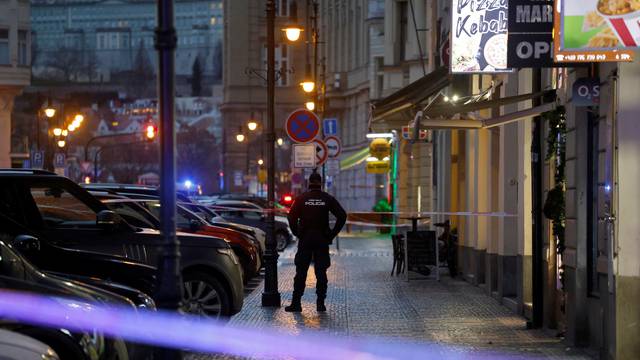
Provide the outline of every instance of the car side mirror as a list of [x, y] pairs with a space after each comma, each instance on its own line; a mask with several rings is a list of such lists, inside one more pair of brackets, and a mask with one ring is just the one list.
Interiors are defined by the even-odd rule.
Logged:
[[40, 243], [39, 239], [30, 235], [18, 235], [14, 240], [12, 244], [21, 252], [35, 252], [40, 250]]
[[201, 229], [203, 224], [198, 220], [194, 219], [193, 219], [191, 221], [190, 219], [189, 226], [191, 231], [197, 231]]
[[113, 211], [109, 210], [101, 210], [97, 215], [96, 222], [98, 226], [103, 228], [106, 230], [113, 230], [119, 224], [120, 220], [119, 216]]

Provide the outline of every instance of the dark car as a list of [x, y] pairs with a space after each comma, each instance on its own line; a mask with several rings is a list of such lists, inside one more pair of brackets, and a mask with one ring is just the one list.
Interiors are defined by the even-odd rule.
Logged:
[[[176, 215], [176, 226], [179, 231], [204, 235], [209, 235], [220, 238], [225, 239], [238, 257], [242, 265], [245, 282], [256, 274], [260, 268], [259, 246], [246, 234], [225, 228], [211, 225], [194, 213], [186, 209], [182, 205], [178, 205]], [[149, 197], [147, 196], [134, 194], [132, 199], [112, 193], [100, 191], [91, 191], [90, 193], [105, 204], [131, 224], [152, 229], [158, 229], [160, 224], [159, 219], [160, 205], [158, 201], [145, 201], [141, 204], [136, 201], [138, 197]]]
[[[105, 205], [71, 180], [45, 171], [44, 170], [0, 170], [0, 213], [28, 227], [35, 237], [56, 247], [118, 256], [151, 265], [157, 265], [163, 239], [157, 230], [139, 228], [129, 224]], [[240, 263], [230, 247], [224, 240], [206, 236], [178, 233], [180, 242], [181, 266], [184, 287], [182, 304], [184, 311], [209, 317], [230, 316], [240, 311], [243, 303], [243, 287]]]
[[[266, 232], [267, 223], [263, 208], [256, 204], [250, 202], [237, 200], [217, 200], [209, 206], [224, 218], [230, 221], [259, 228]], [[278, 251], [283, 251], [295, 238], [289, 227], [287, 219], [276, 215], [275, 224], [275, 236]]]
[[[131, 302], [125, 298], [115, 294], [68, 279], [47, 275], [36, 268], [4, 241], [0, 239], [0, 289], [4, 290], [26, 292], [51, 296], [56, 296], [74, 299], [79, 305], [104, 304], [126, 305], [133, 306]], [[73, 333], [60, 329], [39, 327], [20, 323], [7, 319], [0, 319], [0, 327], [24, 334], [43, 342], [52, 347], [61, 359], [124, 359], [129, 357], [134, 350], [134, 346], [129, 343], [129, 350], [123, 341], [118, 339], [105, 339], [101, 333], [97, 332]], [[6, 234], [0, 232], [0, 238], [7, 238]]]

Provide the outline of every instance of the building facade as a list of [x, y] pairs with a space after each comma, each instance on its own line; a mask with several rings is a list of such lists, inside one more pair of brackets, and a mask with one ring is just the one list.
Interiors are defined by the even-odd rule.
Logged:
[[[433, 210], [446, 213], [432, 215], [431, 222], [450, 220], [458, 235], [458, 261], [462, 278], [483, 288], [499, 302], [526, 318], [531, 326], [556, 330], [569, 346], [588, 347], [604, 359], [632, 359], [639, 353], [638, 335], [640, 314], [634, 300], [639, 296], [640, 253], [636, 218], [638, 166], [638, 130], [632, 124], [639, 111], [635, 91], [639, 77], [640, 62], [593, 64], [589, 67], [573, 68], [519, 69], [509, 74], [486, 74], [449, 75], [445, 46], [450, 32], [451, 2], [413, 2], [413, 9], [423, 6], [425, 23], [417, 28], [434, 29], [428, 36], [427, 75], [406, 84], [400, 81], [408, 73], [390, 68], [385, 75], [387, 86], [395, 82], [397, 90], [374, 102], [372, 125], [374, 131], [398, 131], [421, 110], [425, 111], [420, 127], [433, 131], [432, 151], [411, 156], [412, 162], [431, 163], [432, 185], [425, 178], [411, 183], [411, 172], [399, 171], [400, 188], [403, 176], [411, 189], [417, 191], [416, 186], [433, 186]], [[600, 78], [600, 104], [585, 108], [573, 101], [572, 88], [575, 81], [587, 77]], [[394, 11], [402, 8], [401, 1], [391, 0], [385, 12], [385, 24], [405, 18]], [[399, 193], [399, 209], [414, 211], [411, 207], [403, 208], [402, 203], [414, 203], [409, 192]], [[403, 50], [389, 49], [389, 57], [402, 56]]]
[[[266, 1], [232, 0], [224, 2], [224, 28], [223, 99], [221, 109], [224, 133], [221, 159], [222, 167], [219, 172], [226, 192], [246, 192], [256, 188], [260, 168], [259, 161], [264, 154], [264, 131], [266, 124], [266, 40], [265, 7]], [[292, 168], [290, 161], [290, 144], [284, 129], [285, 120], [292, 111], [303, 107], [307, 98], [302, 91], [299, 84], [304, 80], [307, 60], [305, 38], [309, 32], [304, 33], [301, 39], [294, 43], [287, 41], [281, 29], [289, 22], [290, 1], [283, 0], [277, 1], [276, 18], [276, 47], [275, 51], [277, 75], [275, 98], [275, 124], [276, 138], [284, 139], [276, 148], [277, 193], [290, 192]], [[306, 17], [306, 9], [304, 2], [298, 0], [297, 17], [302, 23]], [[250, 131], [246, 125], [251, 121], [258, 123], [256, 130]], [[241, 143], [236, 139], [241, 133], [245, 137]]]
[[[34, 76], [46, 80], [54, 79], [76, 82], [112, 82], [131, 75], [132, 71], [150, 71], [151, 77], [155, 73], [156, 53], [154, 47], [154, 30], [156, 26], [156, 2], [149, 0], [136, 1], [128, 0], [105, 1], [93, 0], [68, 1], [63, 0], [32, 0], [32, 34], [34, 41]], [[198, 59], [202, 74], [204, 91], [208, 93], [211, 85], [220, 76], [221, 68], [223, 24], [223, 0], [212, 1], [194, 0], [177, 0], [175, 6], [175, 21], [178, 38], [176, 53], [176, 71], [179, 95], [190, 96], [189, 80], [193, 74], [194, 63]]]
[[30, 43], [31, 39], [30, 30], [30, 6], [28, 1], [14, 0], [5, 0], [0, 3], [0, 51], [0, 167], [12, 167], [12, 158], [24, 158], [29, 156], [25, 154], [11, 154], [12, 112], [14, 104], [14, 98], [21, 93], [23, 88], [30, 84], [31, 74], [30, 66], [31, 48]]

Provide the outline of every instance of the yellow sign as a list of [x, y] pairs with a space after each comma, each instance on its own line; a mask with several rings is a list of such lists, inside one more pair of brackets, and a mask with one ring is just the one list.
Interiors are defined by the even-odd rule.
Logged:
[[258, 182], [263, 183], [265, 183], [267, 179], [267, 171], [264, 169], [260, 169], [258, 172]]
[[368, 161], [367, 164], [366, 169], [367, 173], [374, 174], [384, 174], [388, 172], [390, 168], [390, 166], [389, 161]]
[[390, 150], [391, 148], [389, 143], [386, 139], [380, 138], [375, 138], [370, 144], [369, 151], [370, 149], [370, 155], [377, 158], [381, 160], [386, 157], [390, 156]]

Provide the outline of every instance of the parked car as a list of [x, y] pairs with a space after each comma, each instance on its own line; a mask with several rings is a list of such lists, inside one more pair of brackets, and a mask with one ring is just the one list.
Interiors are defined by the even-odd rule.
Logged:
[[[250, 202], [235, 200], [216, 200], [210, 207], [223, 217], [232, 222], [253, 226], [265, 231], [267, 226], [266, 221], [266, 216], [262, 207]], [[275, 236], [278, 251], [283, 251], [295, 238], [285, 217], [279, 216], [275, 216]]]
[[[77, 302], [78, 306], [92, 306], [92, 304], [134, 306], [134, 304], [124, 297], [93, 287], [77, 282], [48, 275], [40, 271], [8, 244], [0, 240], [0, 289], [27, 292], [43, 295], [65, 297]], [[72, 333], [59, 329], [45, 328], [19, 323], [9, 319], [0, 319], [0, 326], [35, 338], [51, 346], [62, 359], [128, 359], [129, 351], [134, 349], [135, 345], [129, 344], [129, 350], [126, 345], [121, 339], [107, 339], [98, 331], [79, 333]], [[2, 233], [0, 237], [7, 238], [6, 234]]]
[[[0, 170], [0, 212], [32, 230], [31, 235], [43, 242], [62, 248], [119, 256], [150, 265], [157, 265], [163, 239], [157, 230], [134, 227], [77, 184], [66, 178], [41, 170], [12, 170]], [[243, 287], [240, 263], [229, 245], [223, 239], [192, 234], [177, 233], [180, 241], [181, 267], [183, 282], [183, 311], [210, 317], [230, 316], [241, 310], [243, 302]], [[205, 289], [197, 292], [192, 290], [198, 288]]]
[[53, 349], [47, 345], [33, 338], [14, 332], [2, 329], [0, 329], [0, 354], [2, 354], [2, 359], [9, 360], [58, 360], [60, 359]]
[[[236, 231], [211, 225], [181, 205], [177, 205], [176, 224], [178, 230], [188, 233], [213, 236], [227, 241], [238, 257], [242, 266], [245, 282], [257, 274], [261, 266], [260, 259], [258, 255], [259, 247], [246, 235]], [[140, 204], [134, 200], [144, 195], [131, 194], [132, 198], [128, 198], [120, 195], [102, 191], [91, 191], [90, 193], [105, 204], [131, 224], [159, 230], [160, 223], [158, 219], [160, 215], [160, 205], [158, 201], [146, 201]]]

